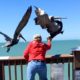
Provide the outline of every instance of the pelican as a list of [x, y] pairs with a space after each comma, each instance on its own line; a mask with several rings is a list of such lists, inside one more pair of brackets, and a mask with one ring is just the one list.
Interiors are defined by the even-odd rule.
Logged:
[[[13, 39], [4, 33], [2, 32], [0, 32], [0, 34], [4, 36], [6, 41], [5, 45], [2, 45], [2, 47], [7, 47], [7, 52], [11, 51], [10, 50], [10, 46], [8, 48], [8, 45], [10, 45], [12, 41]], [[26, 39], [21, 35], [23, 34], [20, 33], [17, 38], [15, 42], [12, 46], [16, 44], [18, 44], [18, 43], [21, 37], [26, 43]]]
[[24, 27], [25, 27], [28, 22], [31, 15], [32, 10], [32, 6], [28, 7], [28, 8], [26, 12], [22, 18], [16, 29], [14, 33], [13, 38], [11, 38], [5, 34], [1, 32], [0, 33], [0, 34], [4, 35], [6, 41], [8, 41], [8, 43], [3, 46], [6, 47], [7, 47], [7, 52], [9, 52], [10, 48], [19, 42], [20, 37], [24, 39], [26, 41], [25, 39], [20, 33]]
[[55, 19], [62, 19], [60, 18], [54, 18], [54, 16], [50, 16], [43, 10], [42, 9], [35, 6], [35, 13], [37, 17], [35, 18], [34, 19], [36, 25], [41, 25], [39, 26], [43, 29], [46, 29], [49, 34], [50, 32], [50, 37], [52, 38], [61, 33], [63, 33], [62, 28], [63, 28], [63, 24], [62, 21], [58, 20]]

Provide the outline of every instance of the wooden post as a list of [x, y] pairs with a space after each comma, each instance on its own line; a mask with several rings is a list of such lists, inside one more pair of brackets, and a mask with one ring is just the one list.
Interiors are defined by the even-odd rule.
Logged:
[[74, 76], [73, 80], [80, 80], [80, 49], [78, 48], [75, 49], [71, 52], [74, 54], [74, 58], [73, 69], [73, 73], [74, 71], [73, 78]]
[[2, 68], [3, 70], [2, 65], [0, 62], [0, 80], [3, 80], [3, 73], [2, 75], [3, 71]]

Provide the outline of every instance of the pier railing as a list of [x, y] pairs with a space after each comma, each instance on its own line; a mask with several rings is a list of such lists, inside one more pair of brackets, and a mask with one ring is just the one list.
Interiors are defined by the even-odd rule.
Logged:
[[[3, 56], [5, 57], [0, 57], [0, 80], [27, 80], [24, 78], [26, 78], [24, 74], [27, 74], [25, 73], [24, 72], [25, 66], [27, 63], [23, 56], [15, 56], [17, 57], [13, 56]], [[74, 80], [73, 77], [73, 70], [70, 69], [74, 69], [73, 68], [72, 64], [73, 66], [74, 55], [64, 54], [63, 54], [59, 56], [52, 56], [54, 57], [50, 56], [46, 56], [46, 63], [48, 64], [52, 64], [57, 63], [55, 64], [60, 63], [61, 63], [65, 65], [67, 62], [68, 65], [67, 66], [68, 80], [72, 80], [70, 79]], [[54, 80], [53, 77], [53, 72], [55, 72], [51, 70], [51, 78], [49, 79]], [[6, 77], [7, 75], [7, 79]]]

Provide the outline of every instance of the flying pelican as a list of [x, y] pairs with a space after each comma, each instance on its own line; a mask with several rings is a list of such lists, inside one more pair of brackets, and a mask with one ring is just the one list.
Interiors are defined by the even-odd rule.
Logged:
[[[7, 41], [9, 42], [5, 45], [8, 49], [7, 50], [7, 53], [10, 49], [10, 47], [11, 47], [18, 43], [21, 36], [22, 37], [23, 37], [20, 33], [24, 27], [25, 27], [28, 22], [32, 12], [32, 6], [28, 7], [28, 8], [26, 12], [22, 18], [15, 31], [13, 37], [13, 39], [12, 39], [3, 33], [1, 31], [0, 34], [1, 34], [5, 36]], [[24, 40], [25, 40], [25, 39], [24, 38]]]
[[37, 17], [35, 18], [34, 19], [36, 25], [40, 25], [42, 29], [47, 29], [47, 32], [50, 33], [50, 37], [52, 38], [59, 34], [59, 33], [63, 33], [62, 28], [63, 28], [63, 24], [62, 21], [56, 19], [62, 19], [60, 18], [54, 18], [54, 16], [50, 16], [46, 13], [45, 12], [45, 11], [40, 8], [39, 8], [35, 6], [35, 13]]
[[[10, 45], [13, 39], [4, 33], [2, 32], [0, 32], [0, 34], [4, 36], [6, 41], [5, 45], [2, 45], [2, 47], [7, 47], [7, 52], [11, 51], [10, 50], [10, 47], [7, 46]], [[18, 43], [21, 37], [26, 43], [26, 39], [21, 35], [23, 34], [20, 33], [17, 38], [14, 45]], [[12, 46], [13, 46], [13, 45], [12, 44]]]

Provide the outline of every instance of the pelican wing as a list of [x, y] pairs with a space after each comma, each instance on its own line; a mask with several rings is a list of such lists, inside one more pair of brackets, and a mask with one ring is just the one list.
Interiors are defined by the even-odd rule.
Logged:
[[9, 37], [9, 36], [2, 32], [0, 32], [0, 34], [4, 36], [6, 41], [11, 41], [13, 39]]
[[28, 22], [32, 11], [32, 7], [30, 6], [27, 10], [23, 17], [22, 18], [22, 19], [19, 24], [15, 31], [14, 35], [13, 40], [16, 40], [18, 36], [21, 31], [25, 26]]

